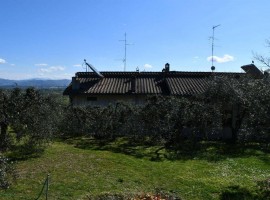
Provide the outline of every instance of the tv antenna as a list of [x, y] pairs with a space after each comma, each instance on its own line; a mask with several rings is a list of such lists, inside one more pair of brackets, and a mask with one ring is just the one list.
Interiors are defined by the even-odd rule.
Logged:
[[214, 60], [213, 55], [214, 57], [214, 44], [215, 36], [214, 38], [215, 29], [220, 26], [222, 26], [220, 24], [212, 27], [213, 32], [212, 33], [212, 37], [209, 38], [212, 39], [212, 55], [211, 59], [212, 63], [211, 70], [214, 71], [215, 70], [215, 66], [213, 64]]
[[124, 37], [125, 36], [124, 40], [118, 40], [124, 42], [124, 58], [122, 60], [124, 64], [124, 71], [126, 71], [126, 66], [127, 58], [126, 60], [127, 52], [127, 45], [132, 45], [127, 43], [126, 35], [127, 35], [125, 31]]

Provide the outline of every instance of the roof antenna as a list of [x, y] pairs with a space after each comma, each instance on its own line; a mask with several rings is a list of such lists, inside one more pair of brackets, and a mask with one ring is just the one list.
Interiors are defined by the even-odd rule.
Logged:
[[93, 67], [95, 66], [91, 66], [93, 65], [87, 63], [86, 60], [87, 59], [84, 59], [85, 65], [89, 67], [95, 74], [101, 78], [105, 77], [98, 71], [98, 70]]
[[219, 27], [220, 25], [220, 24], [212, 27], [213, 30], [212, 37], [209, 38], [212, 39], [212, 57], [211, 58], [212, 64], [211, 69], [213, 73], [215, 69], [215, 66], [213, 64], [214, 60], [213, 55], [214, 57], [214, 43], [215, 37], [214, 36], [215, 28]]
[[124, 65], [124, 71], [126, 71], [126, 64], [127, 58], [126, 60], [127, 50], [127, 45], [131, 45], [132, 44], [128, 44], [126, 39], [126, 35], [127, 35], [125, 31], [124, 37], [125, 36], [124, 40], [120, 40], [118, 41], [123, 41], [124, 43], [124, 57], [122, 61], [123, 61]]
[[87, 69], [88, 67], [85, 63], [86, 60], [84, 58], [84, 63], [83, 61], [82, 66], [83, 70], [85, 67], [85, 72], [87, 72]]

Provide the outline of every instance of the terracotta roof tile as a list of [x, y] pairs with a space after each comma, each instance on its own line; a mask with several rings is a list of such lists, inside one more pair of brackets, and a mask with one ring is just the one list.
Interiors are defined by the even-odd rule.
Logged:
[[[64, 92], [64, 95], [81, 94], [155, 94], [178, 95], [192, 95], [202, 93], [209, 85], [208, 80], [213, 74], [213, 73], [209, 72], [139, 72], [100, 72], [105, 78], [99, 78], [95, 73], [91, 72], [77, 72], [75, 78], [79, 83], [79, 90], [72, 90], [72, 83], [68, 86]], [[243, 75], [245, 73], [214, 73], [215, 76], [234, 76], [234, 77]]]

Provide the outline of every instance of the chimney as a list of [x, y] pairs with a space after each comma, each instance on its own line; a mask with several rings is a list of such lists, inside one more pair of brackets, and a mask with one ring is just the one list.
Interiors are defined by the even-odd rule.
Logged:
[[171, 64], [167, 63], [165, 65], [165, 72], [169, 72], [170, 70], [170, 65]]
[[72, 77], [72, 90], [79, 90], [80, 88], [80, 81], [76, 78], [78, 77]]
[[162, 72], [166, 72], [166, 73], [170, 71], [170, 65], [171, 64], [167, 63], [166, 62], [165, 67], [162, 71]]

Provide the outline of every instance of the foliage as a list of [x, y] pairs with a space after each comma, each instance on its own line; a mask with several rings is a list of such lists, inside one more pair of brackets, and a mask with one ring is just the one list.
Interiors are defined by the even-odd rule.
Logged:
[[269, 123], [270, 117], [270, 108], [269, 104], [270, 98], [270, 93], [269, 80], [267, 77], [263, 79], [256, 79], [245, 76], [238, 79], [233, 78], [231, 79], [223, 78], [214, 80], [212, 84], [214, 87], [211, 88], [205, 93], [203, 98], [210, 99], [207, 101], [211, 102], [215, 101], [219, 106], [219, 110], [223, 116], [223, 125], [226, 118], [225, 114], [230, 111], [232, 115], [235, 115], [235, 122], [230, 122], [234, 135], [234, 140], [238, 140], [240, 142], [255, 142], [270, 143], [270, 127]]
[[[94, 113], [88, 113], [89, 110], [89, 112], [93, 111], [91, 109], [87, 109], [83, 107], [74, 107], [68, 106], [65, 110], [65, 111], [60, 127], [62, 134], [63, 137], [78, 136], [85, 134], [87, 134], [87, 131], [89, 126], [91, 127], [92, 120], [94, 116]], [[94, 110], [97, 112], [98, 112], [96, 109]]]
[[8, 121], [9, 121], [7, 101], [8, 103], [8, 96], [6, 92], [2, 90], [0, 90], [0, 125], [1, 127], [0, 132], [0, 150], [5, 150], [10, 144], [9, 138], [7, 134], [8, 125], [9, 125]]
[[246, 84], [243, 90], [245, 93], [246, 103], [244, 108], [245, 110], [245, 115], [243, 118], [243, 123], [241, 129], [240, 135], [244, 140], [251, 141], [256, 141], [270, 143], [270, 127], [269, 123], [270, 117], [270, 103], [269, 105], [270, 97], [270, 89], [268, 80], [255, 80]]
[[1, 155], [0, 156], [0, 191], [1, 189], [5, 189], [9, 188], [11, 182], [10, 180], [10, 176], [12, 176], [14, 174], [12, 165], [10, 164], [8, 159]]
[[2, 139], [0, 146], [2, 150], [4, 150], [11, 146], [11, 145], [8, 139], [8, 127], [10, 127], [14, 132], [18, 141], [24, 140], [28, 148], [39, 146], [50, 140], [54, 136], [52, 135], [58, 131], [58, 123], [61, 119], [62, 114], [63, 110], [60, 102], [48, 95], [47, 96], [43, 95], [37, 90], [33, 88], [29, 88], [24, 91], [18, 88], [16, 88], [10, 91], [0, 91], [0, 117], [1, 133], [0, 135]]

